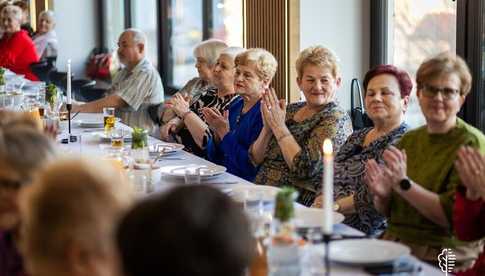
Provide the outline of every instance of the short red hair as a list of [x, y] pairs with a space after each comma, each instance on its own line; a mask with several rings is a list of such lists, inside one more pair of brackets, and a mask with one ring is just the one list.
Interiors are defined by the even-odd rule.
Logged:
[[398, 81], [400, 89], [401, 98], [403, 98], [410, 95], [413, 87], [412, 81], [409, 75], [406, 71], [400, 69], [393, 65], [387, 64], [381, 64], [373, 68], [366, 73], [363, 83], [364, 89], [364, 94], [365, 94], [369, 82], [373, 78], [379, 75], [386, 74], [393, 75]]

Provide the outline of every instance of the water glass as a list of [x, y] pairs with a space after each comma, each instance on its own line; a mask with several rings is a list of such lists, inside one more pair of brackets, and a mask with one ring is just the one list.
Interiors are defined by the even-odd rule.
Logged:
[[125, 133], [123, 129], [119, 128], [116, 128], [111, 131], [111, 146], [114, 148], [123, 148], [124, 146], [124, 139]]
[[195, 168], [197, 169], [186, 169], [185, 172], [184, 176], [185, 184], [192, 185], [200, 184], [201, 181], [200, 168]]

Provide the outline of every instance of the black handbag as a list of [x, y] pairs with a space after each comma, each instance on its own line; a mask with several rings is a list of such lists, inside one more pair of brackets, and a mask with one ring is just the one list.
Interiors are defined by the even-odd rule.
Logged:
[[[359, 80], [355, 77], [351, 82], [351, 107], [350, 114], [352, 122], [353, 130], [357, 130], [368, 127], [372, 127], [373, 123], [370, 119], [365, 113], [363, 102], [362, 89]], [[355, 106], [355, 92], [354, 88], [356, 88], [358, 94], [359, 106]]]

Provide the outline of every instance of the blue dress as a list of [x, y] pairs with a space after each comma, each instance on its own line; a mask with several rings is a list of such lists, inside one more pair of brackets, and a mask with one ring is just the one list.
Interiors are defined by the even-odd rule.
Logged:
[[257, 102], [250, 110], [243, 114], [242, 109], [244, 104], [243, 99], [239, 97], [233, 102], [229, 108], [229, 121], [230, 131], [225, 135], [220, 143], [217, 143], [212, 136], [208, 141], [206, 149], [208, 159], [211, 161], [226, 167], [228, 172], [244, 179], [252, 182], [256, 175], [258, 168], [253, 165], [249, 157], [249, 148], [258, 137], [262, 129], [263, 125], [262, 117], [260, 111], [260, 101]]

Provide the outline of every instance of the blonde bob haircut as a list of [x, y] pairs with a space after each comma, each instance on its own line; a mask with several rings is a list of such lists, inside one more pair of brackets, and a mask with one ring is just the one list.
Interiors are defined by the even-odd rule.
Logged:
[[252, 48], [241, 53], [236, 57], [235, 62], [236, 66], [241, 65], [247, 65], [251, 63], [255, 64], [257, 69], [256, 70], [258, 76], [263, 80], [271, 80], [274, 76], [276, 72], [278, 64], [276, 58], [268, 51], [264, 49], [260, 48]]
[[34, 268], [63, 264], [66, 257], [65, 255], [70, 246], [75, 245], [81, 250], [93, 254], [105, 254], [114, 249], [114, 232], [118, 221], [131, 204], [132, 200], [131, 188], [120, 171], [106, 161], [81, 159], [69, 159], [65, 160], [59, 160], [40, 171], [34, 183], [25, 189], [21, 195], [21, 203], [20, 208], [23, 221], [22, 227], [23, 241], [21, 248], [26, 254], [27, 267]]
[[193, 53], [196, 58], [201, 58], [205, 59], [210, 66], [215, 65], [220, 54], [224, 49], [228, 47], [228, 45], [224, 42], [220, 40], [216, 39], [211, 39], [203, 41], [196, 46]]
[[469, 68], [465, 61], [459, 56], [455, 54], [448, 52], [444, 52], [432, 58], [427, 60], [421, 64], [416, 74], [416, 81], [418, 89], [422, 89], [426, 84], [432, 80], [440, 77], [444, 75], [455, 74], [459, 77], [460, 81], [460, 95], [466, 95], [471, 91], [472, 76]]
[[308, 65], [312, 65], [316, 66], [330, 69], [332, 74], [334, 78], [340, 77], [340, 71], [339, 60], [337, 56], [329, 49], [322, 46], [313, 46], [305, 49], [300, 53], [296, 61], [296, 66], [297, 74], [298, 78], [302, 78], [304, 69]]

